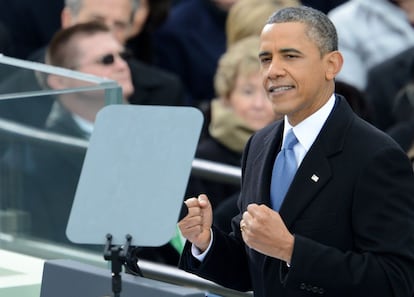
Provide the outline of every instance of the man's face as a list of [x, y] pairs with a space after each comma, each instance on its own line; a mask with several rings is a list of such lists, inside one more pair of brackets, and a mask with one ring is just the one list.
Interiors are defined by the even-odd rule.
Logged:
[[75, 70], [82, 72], [87, 73], [117, 81], [122, 88], [123, 95], [126, 100], [132, 93], [134, 89], [132, 83], [130, 70], [126, 62], [121, 56], [125, 48], [109, 33], [102, 32], [89, 36], [85, 36], [78, 38], [77, 42], [78, 56], [77, 62]]
[[305, 31], [306, 27], [305, 24], [297, 22], [266, 25], [262, 31], [259, 57], [261, 64], [262, 82], [269, 99], [272, 102], [274, 111], [280, 115], [287, 115], [290, 123], [296, 125], [319, 109], [327, 100], [333, 91], [333, 78], [336, 73], [330, 58], [331, 52], [322, 56], [316, 44], [310, 40]]
[[131, 24], [132, 7], [130, 0], [84, 0], [78, 15], [73, 15], [71, 11], [67, 11], [69, 19], [63, 26], [69, 26], [78, 23], [93, 21], [99, 21], [104, 23], [109, 27], [116, 38], [121, 44], [125, 43], [128, 36]]

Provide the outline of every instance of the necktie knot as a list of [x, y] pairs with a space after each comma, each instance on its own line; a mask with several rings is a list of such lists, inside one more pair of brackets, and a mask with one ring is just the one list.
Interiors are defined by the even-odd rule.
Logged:
[[287, 149], [289, 150], [293, 149], [294, 145], [295, 145], [299, 142], [298, 141], [292, 129], [290, 129], [286, 135], [285, 137], [285, 141], [283, 147], [283, 149]]

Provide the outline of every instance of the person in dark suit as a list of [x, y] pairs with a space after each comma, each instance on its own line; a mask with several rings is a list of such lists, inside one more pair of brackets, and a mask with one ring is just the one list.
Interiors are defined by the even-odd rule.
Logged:
[[413, 80], [414, 76], [414, 47], [410, 47], [410, 48], [383, 62], [372, 68], [368, 73], [368, 80], [367, 87], [365, 91], [367, 97], [367, 101], [372, 105], [374, 119], [373, 124], [377, 127], [384, 131], [386, 131], [396, 124], [397, 119], [393, 114], [393, 107], [395, 104], [395, 100], [399, 92], [404, 88], [406, 84]]
[[187, 0], [173, 6], [167, 18], [160, 28], [157, 29], [153, 36], [154, 44], [154, 63], [163, 69], [170, 71], [179, 76], [184, 85], [186, 96], [185, 104], [199, 107], [204, 103], [210, 101], [214, 96], [213, 79], [216, 69], [219, 57], [225, 52], [226, 46], [225, 24], [229, 8], [237, 0]]
[[[324, 13], [311, 8], [302, 6], [282, 9], [272, 15], [262, 31], [259, 54], [263, 84], [276, 113], [284, 115], [284, 119], [271, 124], [253, 135], [245, 147], [242, 164], [242, 185], [238, 205], [240, 213], [232, 220], [232, 233], [226, 234], [212, 225], [212, 211], [207, 195], [187, 199], [188, 214], [179, 223], [179, 227], [187, 242], [181, 258], [180, 268], [236, 290], [251, 291], [258, 297], [278, 296], [293, 297], [319, 295], [340, 297], [344, 296], [409, 297], [414, 293], [414, 179], [413, 170], [405, 153], [391, 138], [356, 115], [342, 96], [335, 94], [334, 81], [343, 64], [342, 54], [337, 50], [337, 37], [335, 27]], [[279, 171], [279, 162], [274, 166], [275, 159], [286, 139], [292, 132], [298, 142], [292, 147], [297, 170], [279, 208], [274, 199], [279, 187], [274, 187], [283, 177], [275, 180], [271, 170]]]

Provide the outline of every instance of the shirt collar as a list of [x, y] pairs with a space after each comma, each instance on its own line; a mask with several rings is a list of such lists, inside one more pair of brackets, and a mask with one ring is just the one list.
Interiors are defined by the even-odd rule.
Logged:
[[85, 136], [89, 139], [93, 131], [94, 125], [95, 124], [82, 118], [75, 114], [72, 114], [72, 116], [74, 120], [82, 131], [83, 131]]
[[312, 145], [334, 107], [335, 103], [335, 94], [332, 94], [328, 101], [318, 110], [314, 113], [305, 119], [294, 127], [291, 126], [288, 121], [286, 114], [284, 119], [284, 123], [283, 142], [288, 131], [288, 130], [292, 128], [294, 133], [297, 138], [299, 143], [308, 151]]

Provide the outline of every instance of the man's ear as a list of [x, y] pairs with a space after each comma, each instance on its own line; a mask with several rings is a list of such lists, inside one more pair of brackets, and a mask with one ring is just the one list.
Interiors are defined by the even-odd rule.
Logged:
[[329, 53], [325, 57], [327, 65], [325, 74], [326, 80], [330, 80], [329, 81], [334, 79], [341, 69], [343, 64], [343, 58], [342, 54], [338, 51], [334, 51]]
[[73, 16], [72, 13], [69, 8], [65, 7], [64, 7], [61, 13], [61, 26], [62, 28], [66, 28], [72, 25], [74, 16], [73, 18]]

